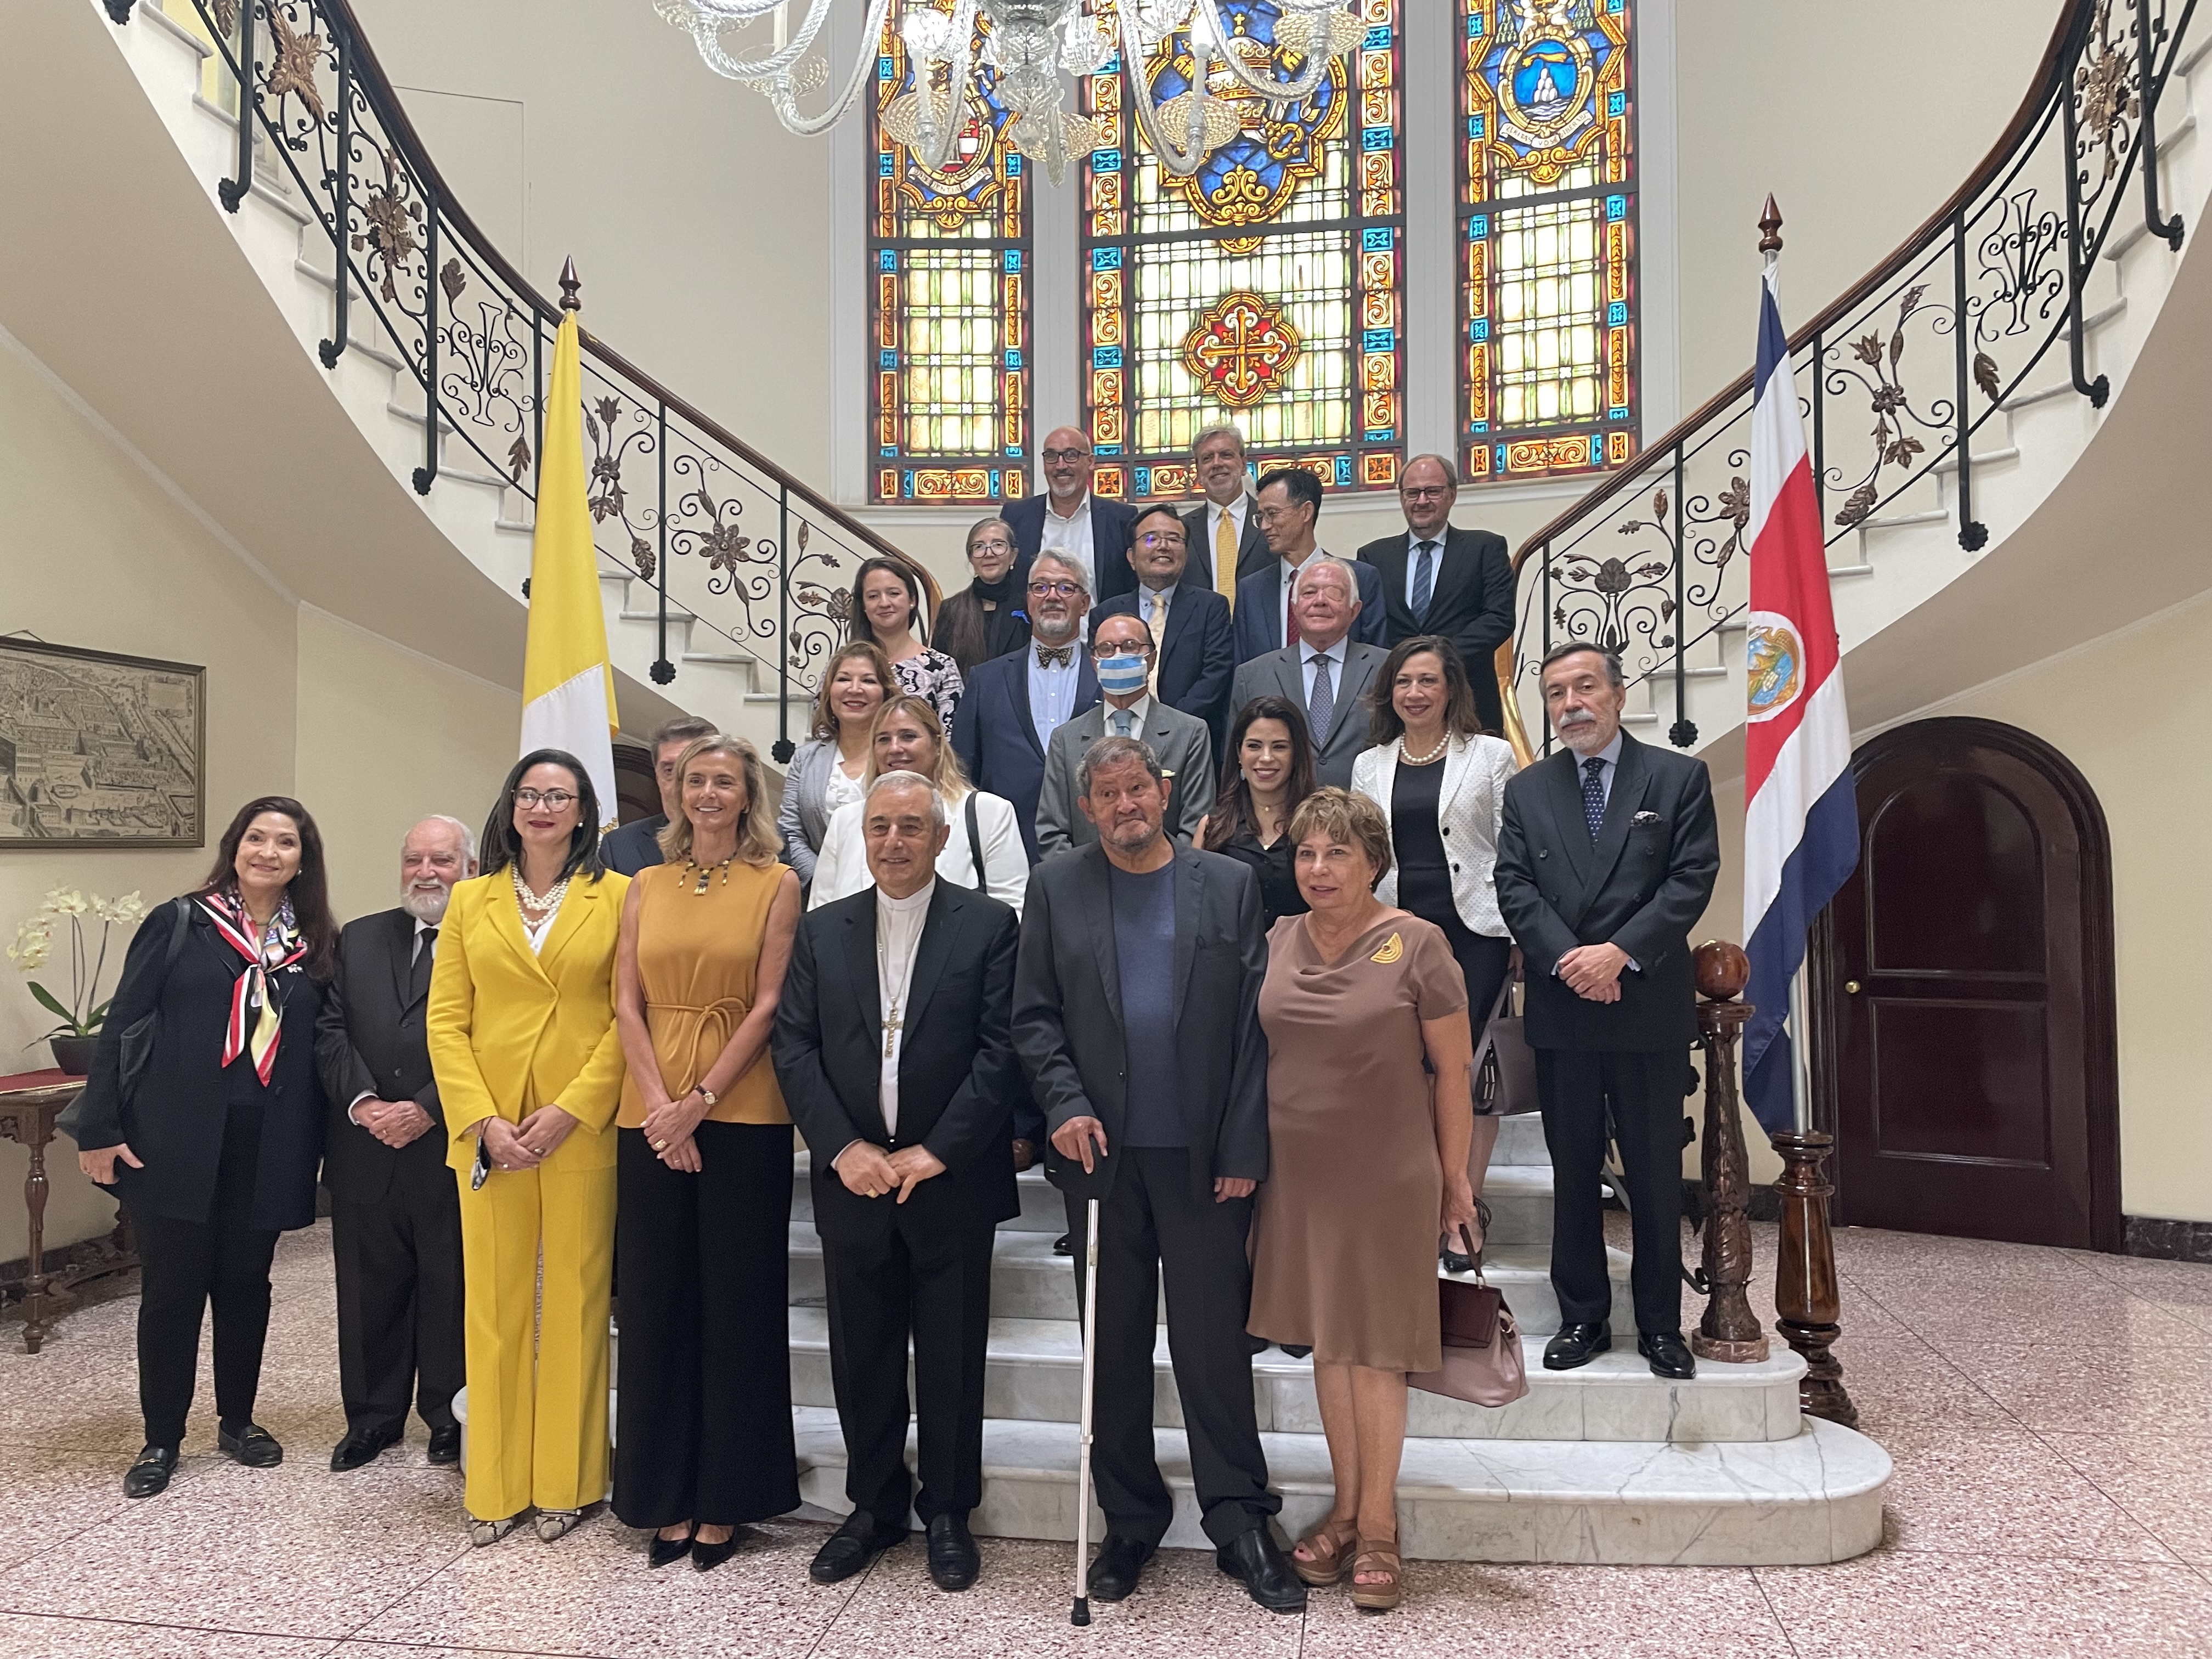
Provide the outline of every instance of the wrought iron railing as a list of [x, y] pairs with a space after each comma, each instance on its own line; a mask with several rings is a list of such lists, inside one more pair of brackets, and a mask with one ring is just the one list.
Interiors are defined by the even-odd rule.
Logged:
[[[1960, 547], [1977, 552], [1988, 538], [1974, 508], [1975, 435], [1996, 417], [2053, 348], [2064, 342], [2072, 392], [2101, 408], [2110, 387], [2085, 368], [2085, 289], [2124, 216], [2179, 251], [2183, 222], [2161, 210], [2155, 156], [2160, 106], [2194, 9], [2195, 0], [2069, 0], [2025, 100], [1996, 145], [1948, 201], [1880, 264], [1790, 337], [1790, 362], [1811, 434], [1813, 477], [1828, 544], [1880, 524], [1954, 516]], [[1646, 681], [1662, 715], [1671, 678], [1673, 744], [1689, 748], [1698, 736], [1688, 712], [1690, 678], [1722, 669], [1717, 635], [1746, 610], [1752, 392], [1748, 372], [1522, 544], [1515, 556], [1522, 625], [1497, 658], [1510, 735], [1525, 759], [1532, 751], [1515, 695], [1547, 650], [1570, 641], [1596, 641], [1619, 652], [1631, 682]], [[1910, 491], [1935, 491], [1945, 473], [1955, 474], [1951, 507], [1903, 501]], [[2139, 172], [2141, 203], [2129, 206]]]
[[[275, 166], [329, 240], [336, 259], [332, 321], [318, 354], [330, 369], [350, 349], [369, 349], [396, 362], [422, 395], [423, 453], [411, 483], [426, 495], [443, 476], [498, 483], [534, 502], [551, 340], [575, 292], [571, 269], [559, 304], [533, 289], [463, 210], [421, 142], [346, 0], [190, 0], [205, 35], [236, 86], [237, 145], [233, 173], [217, 186], [222, 204], [234, 213], [254, 185], [256, 167]], [[810, 692], [845, 631], [851, 571], [867, 556], [893, 557], [915, 571], [933, 615], [939, 593], [927, 568], [586, 332], [581, 416], [590, 462], [589, 500], [603, 566], [648, 581], [655, 596], [658, 647], [650, 678], [665, 686], [678, 677], [669, 635], [685, 615], [775, 672], [779, 707], [777, 759], [789, 759], [792, 705]], [[137, 0], [105, 0], [111, 18], [127, 23]]]

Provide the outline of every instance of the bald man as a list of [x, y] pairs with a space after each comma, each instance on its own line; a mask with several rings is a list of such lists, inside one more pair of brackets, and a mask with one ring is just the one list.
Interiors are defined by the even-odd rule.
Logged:
[[1085, 573], [1094, 604], [1136, 589], [1138, 578], [1127, 558], [1136, 514], [1123, 503], [1099, 499], [1091, 492], [1097, 463], [1090, 439], [1079, 429], [1061, 426], [1047, 434], [1041, 453], [1046, 492], [1012, 502], [1000, 515], [1017, 537], [1017, 571], [1025, 582], [1029, 566], [1041, 550], [1051, 549], [1073, 560]]

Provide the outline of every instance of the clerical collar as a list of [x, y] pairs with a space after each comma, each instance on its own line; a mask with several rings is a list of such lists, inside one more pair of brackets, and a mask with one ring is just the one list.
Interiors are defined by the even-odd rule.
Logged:
[[896, 898], [887, 894], [878, 886], [876, 890], [879, 907], [894, 912], [903, 913], [926, 908], [933, 897], [937, 878], [933, 876], [916, 892], [904, 898]]

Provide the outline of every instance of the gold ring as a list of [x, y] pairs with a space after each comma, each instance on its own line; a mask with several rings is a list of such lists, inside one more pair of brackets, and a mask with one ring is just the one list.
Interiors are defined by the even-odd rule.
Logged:
[[654, 1150], [665, 1150], [667, 1144], [665, 1139], [657, 1139], [653, 1144]]

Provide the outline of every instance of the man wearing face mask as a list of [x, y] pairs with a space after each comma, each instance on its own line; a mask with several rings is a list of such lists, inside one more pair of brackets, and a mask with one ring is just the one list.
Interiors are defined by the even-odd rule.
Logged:
[[438, 816], [416, 823], [403, 842], [400, 907], [348, 923], [340, 937], [337, 974], [320, 1008], [315, 1057], [330, 1107], [322, 1181], [332, 1193], [341, 1389], [349, 1430], [330, 1460], [337, 1473], [362, 1468], [403, 1437], [410, 1397], [430, 1429], [429, 1462], [457, 1462], [461, 1435], [450, 1403], [465, 1381], [461, 1231], [457, 1184], [446, 1160], [449, 1145], [428, 1052], [425, 1016], [432, 962], [453, 884], [477, 873], [475, 839], [465, 823]]
[[1081, 764], [1091, 744], [1106, 737], [1133, 738], [1151, 747], [1170, 785], [1165, 819], [1169, 833], [1178, 843], [1188, 846], [1212, 799], [1211, 738], [1206, 723], [1152, 698], [1148, 689], [1155, 653], [1151, 634], [1137, 617], [1125, 613], [1103, 619], [1093, 635], [1091, 653], [1104, 702], [1056, 730], [1048, 751], [1036, 817], [1040, 857], [1097, 842], [1097, 830], [1077, 805]]

